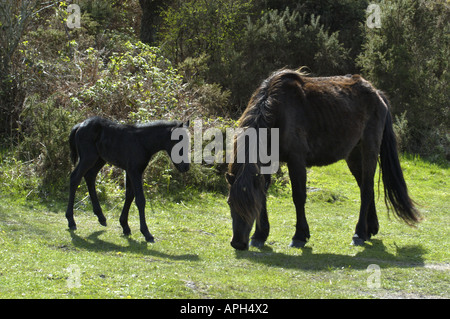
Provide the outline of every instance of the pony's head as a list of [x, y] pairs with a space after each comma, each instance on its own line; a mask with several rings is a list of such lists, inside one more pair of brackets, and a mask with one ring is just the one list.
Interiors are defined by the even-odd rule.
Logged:
[[[264, 175], [260, 174], [259, 167], [255, 164], [231, 164], [229, 173], [226, 173], [226, 178], [229, 185], [229, 190], [228, 203], [231, 211], [233, 235], [231, 242], [232, 247], [239, 250], [244, 250], [248, 249], [250, 232], [255, 221], [259, 223], [259, 217], [266, 195], [265, 180]], [[238, 169], [232, 169], [238, 167]]]

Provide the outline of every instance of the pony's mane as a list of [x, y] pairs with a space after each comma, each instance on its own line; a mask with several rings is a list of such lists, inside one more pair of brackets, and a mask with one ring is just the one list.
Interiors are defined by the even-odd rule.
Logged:
[[[288, 89], [292, 89], [298, 91], [298, 85], [304, 83], [303, 78], [304, 74], [300, 72], [286, 69], [282, 69], [273, 73], [270, 77], [263, 81], [259, 88], [255, 91], [250, 100], [246, 109], [239, 120], [239, 128], [245, 129], [250, 128], [273, 128], [276, 124], [276, 107], [278, 104], [278, 96]], [[228, 173], [235, 177], [235, 181], [230, 190], [230, 198], [235, 206], [236, 210], [244, 220], [249, 221], [254, 220], [255, 215], [259, 219], [259, 212], [261, 208], [261, 198], [257, 195], [265, 194], [265, 182], [264, 178], [260, 173], [260, 165], [257, 163], [238, 163], [237, 156], [239, 152], [238, 147], [244, 147], [238, 144], [236, 135], [234, 142], [234, 160], [229, 165]], [[246, 148], [246, 160], [248, 159], [249, 147], [256, 147], [256, 145], [249, 146], [248, 143], [243, 143]]]
[[293, 85], [304, 82], [302, 77], [306, 74], [301, 72], [286, 69], [282, 69], [275, 72], [265, 80], [262, 83], [258, 89], [252, 95], [246, 109], [238, 121], [239, 123], [239, 127], [244, 128], [252, 127], [257, 129], [260, 128], [268, 128], [273, 127], [275, 119], [274, 118], [274, 107], [277, 103], [277, 97], [284, 87], [285, 90], [286, 85]]
[[[287, 69], [282, 69], [275, 72], [265, 80], [262, 83], [252, 96], [248, 104], [246, 109], [238, 121], [239, 125], [238, 127], [244, 129], [249, 128], [253, 128], [257, 129], [262, 128], [273, 128], [276, 124], [276, 107], [278, 104], [278, 96], [281, 94], [287, 89], [291, 88], [298, 91], [298, 85], [304, 83], [303, 76], [306, 74], [301, 72], [302, 68], [296, 71]], [[242, 163], [237, 163], [237, 156], [238, 152], [237, 147], [237, 140], [235, 136], [234, 143], [234, 160], [229, 166], [229, 173], [236, 175], [238, 175], [240, 171], [245, 171], [245, 169], [241, 169]]]

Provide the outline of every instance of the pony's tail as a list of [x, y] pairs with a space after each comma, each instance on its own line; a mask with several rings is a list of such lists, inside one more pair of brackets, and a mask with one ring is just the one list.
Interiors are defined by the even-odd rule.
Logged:
[[[385, 198], [386, 206], [394, 211], [395, 215], [412, 227], [422, 219], [419, 212], [415, 207], [413, 202], [409, 196], [406, 184], [403, 175], [399, 160], [396, 139], [392, 124], [392, 118], [388, 109], [385, 125], [382, 142], [380, 150], [380, 164], [384, 186]], [[383, 100], [387, 103], [387, 100], [383, 96]]]
[[70, 157], [73, 164], [75, 165], [78, 159], [78, 153], [75, 141], [75, 136], [80, 124], [76, 124], [72, 129], [69, 137], [70, 151]]

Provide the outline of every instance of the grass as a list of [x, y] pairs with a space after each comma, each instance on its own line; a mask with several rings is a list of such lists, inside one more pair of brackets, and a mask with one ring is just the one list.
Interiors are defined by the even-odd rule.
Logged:
[[[280, 183], [273, 186], [268, 197], [268, 208], [272, 231], [264, 249], [251, 248], [245, 252], [236, 252], [229, 244], [231, 233], [231, 219], [224, 195], [190, 190], [175, 200], [161, 195], [147, 201], [147, 223], [157, 242], [148, 245], [140, 234], [137, 210], [133, 204], [130, 214], [131, 237], [123, 237], [118, 220], [122, 203], [122, 192], [103, 195], [107, 200], [103, 207], [109, 225], [105, 228], [99, 225], [83, 192], [78, 192], [75, 215], [78, 231], [68, 231], [64, 215], [65, 201], [49, 194], [44, 201], [24, 191], [15, 191], [21, 177], [13, 178], [10, 164], [0, 176], [0, 298], [449, 298], [450, 269], [449, 224], [449, 167], [428, 163], [417, 158], [404, 157], [402, 163], [411, 195], [419, 204], [425, 219], [415, 230], [392, 218], [388, 218], [381, 190], [377, 205], [381, 232], [362, 248], [349, 245], [358, 218], [359, 192], [356, 183], [343, 162], [327, 167], [310, 169], [308, 173], [309, 194], [306, 209], [312, 237], [305, 249], [295, 249], [287, 247], [294, 232], [295, 215], [288, 185]], [[373, 271], [367, 268], [371, 263], [379, 266]]]

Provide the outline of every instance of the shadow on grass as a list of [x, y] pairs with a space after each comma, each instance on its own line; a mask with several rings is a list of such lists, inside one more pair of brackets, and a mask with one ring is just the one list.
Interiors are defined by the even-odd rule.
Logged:
[[124, 253], [128, 252], [148, 256], [171, 260], [175, 261], [179, 260], [198, 261], [199, 259], [198, 255], [193, 254], [171, 255], [149, 249], [148, 246], [152, 244], [142, 241], [137, 241], [129, 237], [124, 237], [128, 240], [129, 246], [124, 246], [105, 241], [98, 237], [106, 231], [104, 230], [94, 232], [85, 238], [82, 237], [76, 234], [76, 231], [68, 230], [72, 238], [73, 245], [78, 248], [95, 252], [111, 252]]
[[270, 266], [291, 269], [299, 269], [309, 271], [332, 270], [339, 268], [366, 269], [371, 264], [376, 264], [384, 268], [391, 267], [405, 268], [420, 267], [424, 267], [424, 261], [422, 256], [427, 252], [423, 247], [418, 245], [402, 247], [396, 247], [397, 250], [395, 254], [389, 253], [381, 240], [372, 240], [370, 245], [365, 245], [364, 250], [353, 255], [348, 255], [328, 253], [321, 253], [315, 254], [312, 247], [308, 247], [302, 248], [302, 255], [289, 255], [273, 251], [271, 247], [266, 245], [259, 252], [251, 251], [236, 251], [236, 258], [241, 259], [247, 259], [253, 262], [264, 264]]

